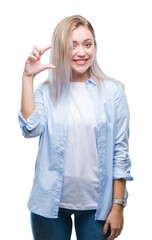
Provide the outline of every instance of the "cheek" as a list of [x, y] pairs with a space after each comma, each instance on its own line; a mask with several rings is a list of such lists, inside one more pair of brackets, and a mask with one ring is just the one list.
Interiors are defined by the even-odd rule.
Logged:
[[71, 59], [76, 55], [76, 51], [74, 50], [72, 50], [71, 53]]
[[91, 49], [88, 49], [87, 54], [91, 57], [89, 58], [93, 58], [95, 53], [95, 50], [93, 46]]

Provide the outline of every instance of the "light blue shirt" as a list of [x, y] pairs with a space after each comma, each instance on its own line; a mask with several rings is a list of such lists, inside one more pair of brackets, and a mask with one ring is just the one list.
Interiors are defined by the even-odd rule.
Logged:
[[[39, 148], [35, 166], [35, 174], [32, 189], [28, 203], [29, 210], [44, 217], [53, 218], [58, 218], [58, 213], [62, 188], [64, 165], [64, 158], [66, 142], [67, 128], [69, 110], [70, 96], [70, 91], [63, 94], [59, 101], [58, 105], [54, 106], [51, 101], [49, 94], [50, 91], [48, 83], [43, 83], [35, 92], [35, 99], [36, 109], [27, 120], [24, 119], [20, 110], [18, 118], [24, 137], [29, 138], [39, 136]], [[130, 174], [131, 163], [128, 151], [129, 125], [129, 110], [126, 95], [121, 85], [110, 80], [101, 80], [101, 91], [99, 88], [95, 80], [91, 77], [85, 84], [89, 93], [90, 98], [93, 103], [95, 115], [97, 123], [97, 133], [98, 131], [97, 145], [100, 181], [98, 207], [97, 207], [95, 215], [95, 220], [105, 220], [112, 206], [113, 192], [113, 180], [122, 178], [128, 180], [133, 180], [133, 178]], [[128, 193], [126, 189], [126, 198], [128, 197]]]

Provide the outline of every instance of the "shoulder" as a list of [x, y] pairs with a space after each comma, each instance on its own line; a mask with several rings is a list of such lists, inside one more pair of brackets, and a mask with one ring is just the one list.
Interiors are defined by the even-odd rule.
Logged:
[[104, 85], [107, 90], [108, 94], [107, 93], [105, 94], [109, 96], [110, 99], [113, 95], [113, 99], [115, 103], [117, 108], [117, 112], [122, 115], [122, 114], [125, 115], [129, 116], [129, 108], [127, 98], [124, 87], [124, 85], [120, 82], [114, 79], [115, 80], [104, 80]]
[[101, 95], [103, 92], [103, 98], [105, 102], [110, 102], [116, 106], [119, 112], [124, 112], [124, 111], [128, 112], [129, 111], [128, 107], [128, 103], [127, 98], [125, 91], [124, 86], [121, 82], [115, 79], [105, 79], [101, 81]]
[[101, 88], [101, 92], [103, 92], [106, 97], [106, 99], [115, 99], [115, 100], [121, 96], [121, 95], [125, 94], [124, 91], [124, 84], [117, 80], [112, 78], [100, 80]]
[[112, 78], [108, 78], [106, 79], [100, 80], [101, 86], [102, 86], [108, 90], [118, 91], [118, 90], [122, 91], [121, 90], [123, 91], [125, 88], [123, 83], [116, 79]]

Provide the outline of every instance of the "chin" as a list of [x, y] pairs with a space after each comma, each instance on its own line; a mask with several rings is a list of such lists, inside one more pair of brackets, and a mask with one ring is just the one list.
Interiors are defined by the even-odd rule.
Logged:
[[83, 67], [77, 68], [72, 68], [73, 73], [78, 74], [84, 74], [88, 72], [90, 65], [89, 67], [85, 68], [87, 67], [83, 68], [85, 67], [81, 68]]

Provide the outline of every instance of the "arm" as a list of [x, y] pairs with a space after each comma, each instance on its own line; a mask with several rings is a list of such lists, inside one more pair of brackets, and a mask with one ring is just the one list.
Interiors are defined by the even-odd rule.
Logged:
[[33, 76], [27, 76], [24, 72], [22, 79], [22, 92], [21, 107], [21, 111], [24, 119], [27, 120], [30, 115], [34, 112], [35, 108], [34, 92], [33, 89], [33, 80], [34, 80]]
[[[116, 199], [123, 199], [127, 197], [126, 194], [127, 193], [126, 188], [126, 180], [133, 180], [132, 176], [130, 174], [131, 161], [130, 161], [128, 145], [129, 133], [129, 110], [127, 102], [127, 99], [124, 90], [119, 86], [115, 94], [116, 109], [115, 138], [115, 143], [113, 159], [113, 198]], [[110, 224], [111, 229], [111, 233], [107, 240], [111, 240], [118, 237], [120, 234], [123, 227], [123, 206], [122, 206], [118, 204], [113, 204], [110, 212], [106, 220], [103, 231], [103, 234], [107, 234], [106, 233]]]
[[21, 110], [18, 117], [20, 125], [22, 129], [23, 135], [26, 137], [35, 137], [41, 134], [45, 124], [45, 114], [43, 102], [43, 95], [42, 90], [38, 89], [36, 91], [34, 95], [33, 86], [33, 82], [35, 75], [42, 71], [46, 69], [51, 69], [55, 68], [55, 66], [50, 64], [46, 65], [42, 65], [40, 61], [41, 56], [46, 50], [50, 49], [50, 46], [47, 47], [43, 49], [41, 49], [35, 46], [31, 54], [27, 59], [25, 65], [24, 71], [22, 79], [22, 91], [21, 106]]
[[[114, 204], [113, 203], [112, 208], [107, 218], [103, 229], [103, 232], [104, 236], [107, 232], [110, 224], [111, 229], [111, 233], [107, 240], [111, 240], [118, 237], [120, 234], [122, 230], [123, 226], [123, 221], [124, 223], [123, 216], [123, 206], [118, 204]], [[124, 179], [120, 179], [118, 180], [114, 180], [113, 183], [113, 199], [124, 199], [126, 186], [126, 180]]]
[[[113, 199], [124, 199], [125, 195], [126, 184], [126, 180], [124, 179], [117, 179], [119, 180], [114, 180], [113, 183]], [[113, 205], [115, 205], [114, 203]], [[119, 206], [121, 206], [120, 204]]]
[[22, 79], [22, 91], [21, 110], [22, 114], [25, 120], [33, 113], [35, 109], [35, 105], [33, 87], [33, 81], [35, 76], [42, 71], [49, 68], [51, 69], [56, 67], [55, 66], [50, 64], [44, 65], [41, 64], [40, 59], [43, 53], [47, 50], [51, 48], [51, 46], [46, 47], [43, 49], [38, 48], [40, 47], [35, 46], [31, 54], [27, 59], [25, 65], [24, 71]]

